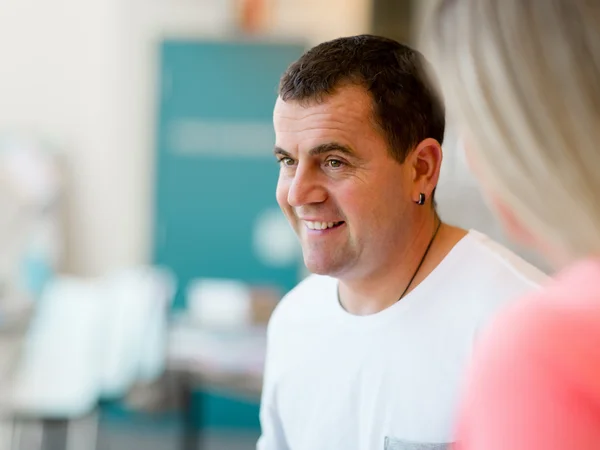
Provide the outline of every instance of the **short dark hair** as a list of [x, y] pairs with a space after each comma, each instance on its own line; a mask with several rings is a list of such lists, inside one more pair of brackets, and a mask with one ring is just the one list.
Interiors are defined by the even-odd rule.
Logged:
[[283, 101], [322, 102], [345, 82], [365, 87], [372, 97], [374, 109], [374, 119], [386, 136], [392, 156], [401, 163], [418, 143], [427, 138], [435, 138], [441, 145], [443, 141], [445, 126], [445, 112], [443, 102], [429, 82], [426, 59], [417, 51], [391, 39], [370, 35], [362, 35], [336, 39], [319, 45], [309, 50], [288, 68], [281, 78], [279, 89], [279, 95]]

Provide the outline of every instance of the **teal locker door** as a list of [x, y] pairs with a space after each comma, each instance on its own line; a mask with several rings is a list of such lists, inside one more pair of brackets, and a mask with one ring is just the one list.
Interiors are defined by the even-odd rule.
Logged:
[[[185, 308], [185, 294], [188, 282], [199, 277], [233, 278], [253, 283], [276, 285], [283, 293], [292, 288], [298, 281], [300, 258], [281, 258], [273, 265], [257, 254], [254, 236], [258, 229], [265, 228], [267, 242], [281, 234], [281, 229], [270, 230], [264, 223], [277, 212], [275, 193], [278, 168], [272, 152], [274, 141], [272, 114], [279, 78], [290, 63], [301, 55], [304, 47], [297, 45], [177, 41], [165, 41], [161, 47], [159, 123], [156, 165], [156, 188], [154, 262], [171, 268], [178, 278], [179, 288], [175, 303], [176, 308]], [[204, 425], [229, 428], [236, 427], [257, 429], [258, 425], [258, 405], [199, 392], [202, 398]]]
[[276, 284], [284, 293], [298, 282], [299, 259], [274, 265], [259, 258], [253, 245], [253, 236], [260, 218], [268, 211], [276, 211], [275, 189], [278, 170], [272, 152], [274, 141], [272, 114], [279, 77], [289, 64], [301, 55], [304, 47], [297, 45], [178, 41], [166, 41], [161, 46], [160, 103], [157, 168], [157, 184], [155, 240], [155, 262], [172, 268], [181, 283], [175, 307], [185, 306], [185, 287], [190, 280], [199, 277], [235, 278], [254, 283]]

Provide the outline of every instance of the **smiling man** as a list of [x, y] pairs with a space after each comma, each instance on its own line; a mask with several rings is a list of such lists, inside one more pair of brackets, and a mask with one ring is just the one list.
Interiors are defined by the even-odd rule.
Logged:
[[305, 53], [282, 77], [273, 119], [276, 133], [275, 155], [281, 165], [276, 198], [300, 240], [306, 266], [312, 273], [282, 300], [269, 322], [267, 361], [261, 411], [262, 435], [257, 445], [260, 450], [342, 450], [444, 449], [450, 443], [461, 376], [469, 359], [476, 334], [502, 304], [533, 288], [544, 278], [541, 272], [478, 232], [459, 229], [443, 223], [437, 214], [433, 198], [440, 170], [445, 122], [443, 104], [430, 89], [423, 75], [424, 60], [419, 53], [392, 40], [373, 36], [358, 36], [326, 42]]

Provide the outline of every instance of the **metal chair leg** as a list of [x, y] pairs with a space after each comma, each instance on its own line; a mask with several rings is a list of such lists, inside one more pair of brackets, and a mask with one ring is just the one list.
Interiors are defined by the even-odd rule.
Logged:
[[68, 437], [68, 419], [43, 419], [44, 441], [43, 450], [66, 450], [66, 448]]
[[96, 450], [98, 443], [98, 436], [99, 414], [96, 409], [89, 414], [79, 419], [71, 421], [69, 424], [69, 430], [65, 450]]

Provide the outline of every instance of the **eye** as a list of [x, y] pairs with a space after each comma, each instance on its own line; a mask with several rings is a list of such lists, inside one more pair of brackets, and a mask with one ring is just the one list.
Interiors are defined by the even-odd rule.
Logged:
[[291, 158], [287, 157], [283, 157], [279, 159], [278, 162], [281, 166], [293, 166], [294, 164], [294, 160]]
[[331, 168], [336, 169], [340, 168], [345, 164], [341, 161], [336, 159], [330, 159], [326, 161], [326, 164]]

